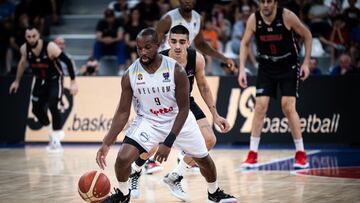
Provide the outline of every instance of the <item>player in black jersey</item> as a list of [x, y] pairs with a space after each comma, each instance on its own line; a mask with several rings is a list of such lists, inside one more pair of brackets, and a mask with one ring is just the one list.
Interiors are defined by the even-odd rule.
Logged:
[[62, 149], [60, 140], [64, 137], [64, 133], [62, 130], [62, 126], [61, 113], [58, 107], [62, 97], [63, 91], [63, 72], [60, 64], [60, 60], [67, 65], [69, 74], [71, 78], [70, 91], [72, 95], [76, 94], [78, 90], [75, 79], [75, 75], [73, 65], [71, 61], [60, 49], [54, 42], [48, 42], [41, 39], [39, 32], [35, 27], [28, 27], [25, 33], [26, 43], [23, 44], [20, 49], [21, 53], [21, 58], [18, 64], [16, 77], [15, 81], [11, 84], [9, 91], [10, 93], [16, 93], [20, 82], [27, 64], [29, 65], [35, 78], [35, 83], [32, 92], [32, 111], [36, 117], [43, 126], [50, 126], [50, 121], [47, 115], [47, 107], [50, 110], [52, 118], [52, 131], [49, 137], [49, 145], [47, 148], [49, 152], [61, 152]]
[[[288, 120], [289, 124], [296, 148], [294, 168], [305, 168], [309, 166], [303, 144], [299, 117], [295, 107], [298, 87], [299, 79], [305, 80], [309, 74], [309, 64], [311, 52], [311, 47], [312, 37], [310, 32], [293, 12], [287, 9], [279, 8], [277, 0], [260, 0], [260, 9], [249, 17], [241, 44], [240, 55], [240, 67], [238, 81], [241, 87], [247, 87], [247, 83], [245, 69], [245, 63], [248, 53], [250, 40], [254, 34], [256, 38], [259, 64], [258, 77], [256, 85], [256, 102], [251, 134], [250, 149], [247, 159], [243, 163], [244, 167], [257, 167], [257, 152], [265, 115], [267, 111], [270, 97], [276, 97], [278, 89], [280, 89], [281, 101], [282, 110]], [[295, 40], [295, 32], [304, 39], [305, 51], [305, 57], [302, 65], [299, 68], [297, 43]]]
[[[195, 50], [188, 47], [190, 46], [189, 39], [189, 32], [187, 28], [182, 25], [177, 25], [170, 29], [169, 45], [171, 49], [163, 50], [160, 54], [171, 57], [184, 67], [190, 84], [189, 94], [190, 100], [190, 109], [197, 121], [197, 123], [205, 140], [208, 151], [212, 149], [216, 143], [216, 137], [210, 124], [205, 115], [195, 101], [191, 94], [195, 78], [196, 80], [199, 91], [213, 117], [214, 122], [220, 129], [222, 133], [228, 132], [230, 128], [229, 124], [226, 119], [220, 116], [217, 111], [210, 88], [205, 76], [205, 61], [203, 55]], [[181, 182], [184, 173], [187, 168], [191, 168], [195, 163], [191, 157], [185, 156], [180, 159], [179, 163], [175, 169], [164, 177], [163, 181], [167, 184], [172, 194], [179, 199], [186, 201], [187, 197], [186, 193], [183, 189]], [[144, 154], [132, 164], [132, 173], [130, 177], [131, 196], [135, 199], [140, 197], [139, 178], [141, 174], [142, 166], [149, 157], [150, 154]]]

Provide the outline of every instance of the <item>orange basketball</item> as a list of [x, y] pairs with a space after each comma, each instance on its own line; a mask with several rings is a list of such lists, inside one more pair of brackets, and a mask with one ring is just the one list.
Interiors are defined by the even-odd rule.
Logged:
[[78, 191], [80, 195], [85, 201], [94, 203], [99, 202], [102, 200], [109, 194], [111, 186], [110, 182], [107, 176], [103, 173], [102, 172], [93, 170], [86, 173], [81, 176], [78, 183]]

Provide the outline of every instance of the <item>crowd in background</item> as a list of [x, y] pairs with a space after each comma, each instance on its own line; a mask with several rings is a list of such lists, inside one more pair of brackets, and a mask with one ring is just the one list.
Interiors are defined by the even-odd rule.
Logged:
[[[360, 66], [360, 9], [355, 6], [360, 4], [354, 0], [306, 0], [278, 0], [279, 6], [287, 8], [294, 12], [307, 26], [313, 35], [313, 52], [310, 67], [313, 75], [341, 75], [351, 72], [359, 72]], [[96, 31], [96, 38], [92, 54], [89, 58], [88, 63], [92, 64], [92, 72], [88, 73], [83, 66], [78, 72], [83, 75], [95, 75], [99, 68], [97, 62], [103, 55], [115, 55], [119, 66], [119, 75], [121, 75], [127, 66], [137, 57], [135, 40], [138, 32], [142, 29], [149, 26], [154, 27], [159, 19], [168, 11], [179, 6], [177, 0], [140, 0], [136, 1], [118, 0], [109, 4], [107, 8], [103, 7], [104, 15], [94, 27]], [[59, 24], [61, 20], [61, 8], [64, 0], [23, 0], [19, 1], [5, 0], [0, 0], [0, 74], [6, 74], [10, 72], [12, 66], [16, 67], [19, 56], [19, 47], [25, 42], [24, 35], [25, 28], [31, 24], [38, 28], [44, 38], [48, 37], [51, 32], [51, 26]], [[241, 39], [244, 33], [247, 17], [258, 9], [258, 2], [254, 0], [205, 0], [198, 0], [194, 10], [201, 14], [203, 23], [202, 34], [212, 47], [223, 52], [227, 56], [238, 60]], [[256, 69], [257, 65], [256, 56], [256, 48], [253, 44], [248, 64]], [[328, 57], [330, 67], [319, 67], [318, 59]], [[213, 74], [211, 57], [206, 57], [207, 63], [206, 70], [208, 75]]]

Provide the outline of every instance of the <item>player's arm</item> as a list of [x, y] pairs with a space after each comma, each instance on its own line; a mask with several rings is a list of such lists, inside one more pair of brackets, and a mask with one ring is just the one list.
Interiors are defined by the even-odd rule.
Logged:
[[305, 53], [303, 64], [301, 68], [302, 74], [302, 78], [303, 80], [307, 78], [309, 74], [309, 70], [308, 68], [310, 61], [311, 53], [312, 41], [312, 37], [311, 33], [294, 13], [287, 9], [284, 9], [284, 21], [286, 26], [293, 30], [304, 39]]
[[21, 57], [17, 67], [17, 71], [15, 80], [14, 81], [11, 85], [9, 89], [9, 93], [12, 94], [12, 93], [16, 93], [20, 82], [26, 67], [27, 63], [26, 48], [26, 44], [23, 44], [20, 49]]
[[73, 96], [74, 95], [78, 92], [78, 88], [75, 79], [75, 74], [74, 65], [70, 58], [63, 52], [61, 50], [54, 42], [49, 42], [47, 49], [49, 56], [52, 59], [58, 59], [65, 63], [68, 70], [69, 75], [71, 79], [70, 88], [70, 92]]
[[230, 126], [225, 118], [221, 117], [218, 113], [216, 107], [210, 87], [205, 76], [205, 61], [203, 55], [197, 52], [196, 55], [196, 71], [195, 76], [198, 88], [201, 95], [203, 99], [207, 105], [213, 117], [213, 120], [216, 125], [220, 127], [221, 131], [224, 133], [229, 131], [230, 127]]
[[255, 32], [255, 13], [251, 14], [248, 20], [247, 19], [246, 28], [243, 37], [240, 44], [240, 59], [239, 72], [238, 81], [240, 86], [244, 88], [245, 87], [247, 86], [247, 82], [245, 70], [245, 66], [247, 58], [249, 54], [250, 46], [250, 42], [252, 37]]
[[160, 144], [158, 149], [154, 157], [158, 161], [161, 163], [167, 160], [169, 154], [172, 146], [177, 136], [180, 132], [187, 118], [189, 111], [189, 84], [186, 73], [183, 67], [176, 63], [175, 68], [174, 78], [175, 82], [175, 96], [179, 111], [176, 117], [173, 125], [169, 135], [165, 138], [164, 142]]
[[187, 118], [189, 110], [189, 84], [188, 80], [187, 75], [184, 68], [176, 62], [174, 77], [175, 79], [175, 96], [179, 110], [172, 128], [171, 131], [172, 132], [177, 136], [181, 130]]
[[110, 129], [104, 138], [101, 146], [97, 153], [96, 157], [96, 161], [100, 168], [103, 169], [106, 167], [106, 157], [110, 149], [110, 146], [115, 143], [118, 135], [122, 130], [126, 124], [128, 120], [130, 114], [131, 104], [133, 93], [130, 83], [129, 74], [127, 70], [121, 80], [121, 86], [122, 90], [120, 100], [114, 115]]
[[116, 142], [116, 139], [118, 135], [123, 129], [127, 122], [130, 114], [132, 97], [133, 97], [133, 92], [130, 84], [129, 73], [127, 70], [125, 74], [122, 78], [121, 83], [121, 88], [122, 88], [120, 100], [117, 108], [113, 117], [112, 124], [107, 134], [104, 138], [103, 141], [103, 145], [105, 145], [110, 146]]
[[165, 39], [165, 34], [170, 30], [171, 22], [171, 18], [168, 14], [160, 19], [156, 25], [155, 29], [158, 34], [159, 41], [162, 45], [164, 43]]
[[198, 52], [196, 54], [196, 71], [195, 76], [198, 88], [201, 95], [203, 99], [207, 105], [213, 117], [219, 116], [218, 115], [213, 97], [211, 90], [205, 76], [205, 60], [202, 54]]

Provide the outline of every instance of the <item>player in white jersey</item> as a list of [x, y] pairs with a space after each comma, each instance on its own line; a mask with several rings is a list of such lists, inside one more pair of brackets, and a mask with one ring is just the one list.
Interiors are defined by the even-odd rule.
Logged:
[[163, 37], [169, 32], [169, 30], [173, 27], [180, 24], [186, 27], [190, 32], [189, 36], [190, 44], [194, 43], [195, 47], [202, 53], [216, 58], [220, 60], [227, 65], [227, 69], [225, 71], [232, 73], [236, 72], [235, 62], [231, 59], [226, 57], [221, 53], [211, 47], [204, 39], [200, 30], [202, 26], [200, 14], [193, 10], [195, 4], [195, 0], [179, 0], [180, 7], [172, 10], [165, 14], [159, 21], [156, 26], [156, 30], [159, 36], [159, 39], [165, 43], [161, 50], [169, 48], [169, 45], [165, 45], [169, 42]]
[[[228, 132], [230, 128], [229, 124], [226, 119], [220, 116], [217, 111], [209, 85], [205, 77], [205, 61], [203, 55], [196, 51], [189, 48], [189, 32], [185, 26], [177, 25], [170, 29], [169, 42], [171, 49], [165, 50], [159, 53], [168, 56], [176, 60], [179, 64], [184, 66], [189, 81], [190, 87], [189, 98], [190, 96], [190, 110], [194, 115], [205, 141], [208, 150], [211, 150], [214, 146], [216, 142], [216, 137], [210, 124], [205, 115], [196, 102], [192, 94], [194, 80], [196, 80], [199, 91], [213, 117], [214, 122], [220, 129], [222, 133]], [[187, 195], [182, 186], [181, 180], [182, 181], [184, 172], [188, 169], [199, 169], [191, 158], [192, 157], [185, 156], [179, 160], [178, 165], [169, 173], [163, 178], [163, 182], [165, 182], [170, 190], [172, 195], [184, 201], [187, 199]], [[140, 197], [140, 179], [143, 165], [151, 154], [142, 154], [132, 165], [132, 172], [129, 181], [131, 192], [131, 196], [134, 200]], [[147, 171], [146, 166], [144, 171]]]
[[175, 60], [157, 53], [159, 46], [158, 36], [155, 30], [150, 27], [141, 31], [137, 37], [137, 49], [140, 58], [135, 61], [128, 69], [122, 79], [121, 83], [122, 89], [120, 101], [114, 116], [110, 130], [104, 138], [102, 145], [97, 153], [96, 160], [102, 170], [107, 166], [105, 160], [111, 145], [115, 143], [117, 136], [125, 126], [130, 114], [131, 103], [133, 103], [136, 113], [136, 117], [127, 131], [121, 147], [117, 156], [115, 167], [116, 176], [120, 187], [115, 189], [115, 193], [104, 200], [105, 203], [126, 203], [130, 201], [130, 192], [128, 184], [128, 180], [131, 170], [131, 163], [137, 159], [141, 153], [146, 152], [157, 145], [159, 145], [158, 149], [155, 155], [156, 160], [160, 162], [166, 161], [170, 152], [172, 146], [179, 148], [194, 159], [199, 166], [202, 173], [208, 184], [208, 198], [209, 202], [237, 202], [236, 198], [223, 192], [218, 186], [217, 181], [216, 168], [210, 156], [207, 151], [205, 143], [197, 124], [194, 115], [189, 110], [189, 83], [187, 79], [185, 71]]

